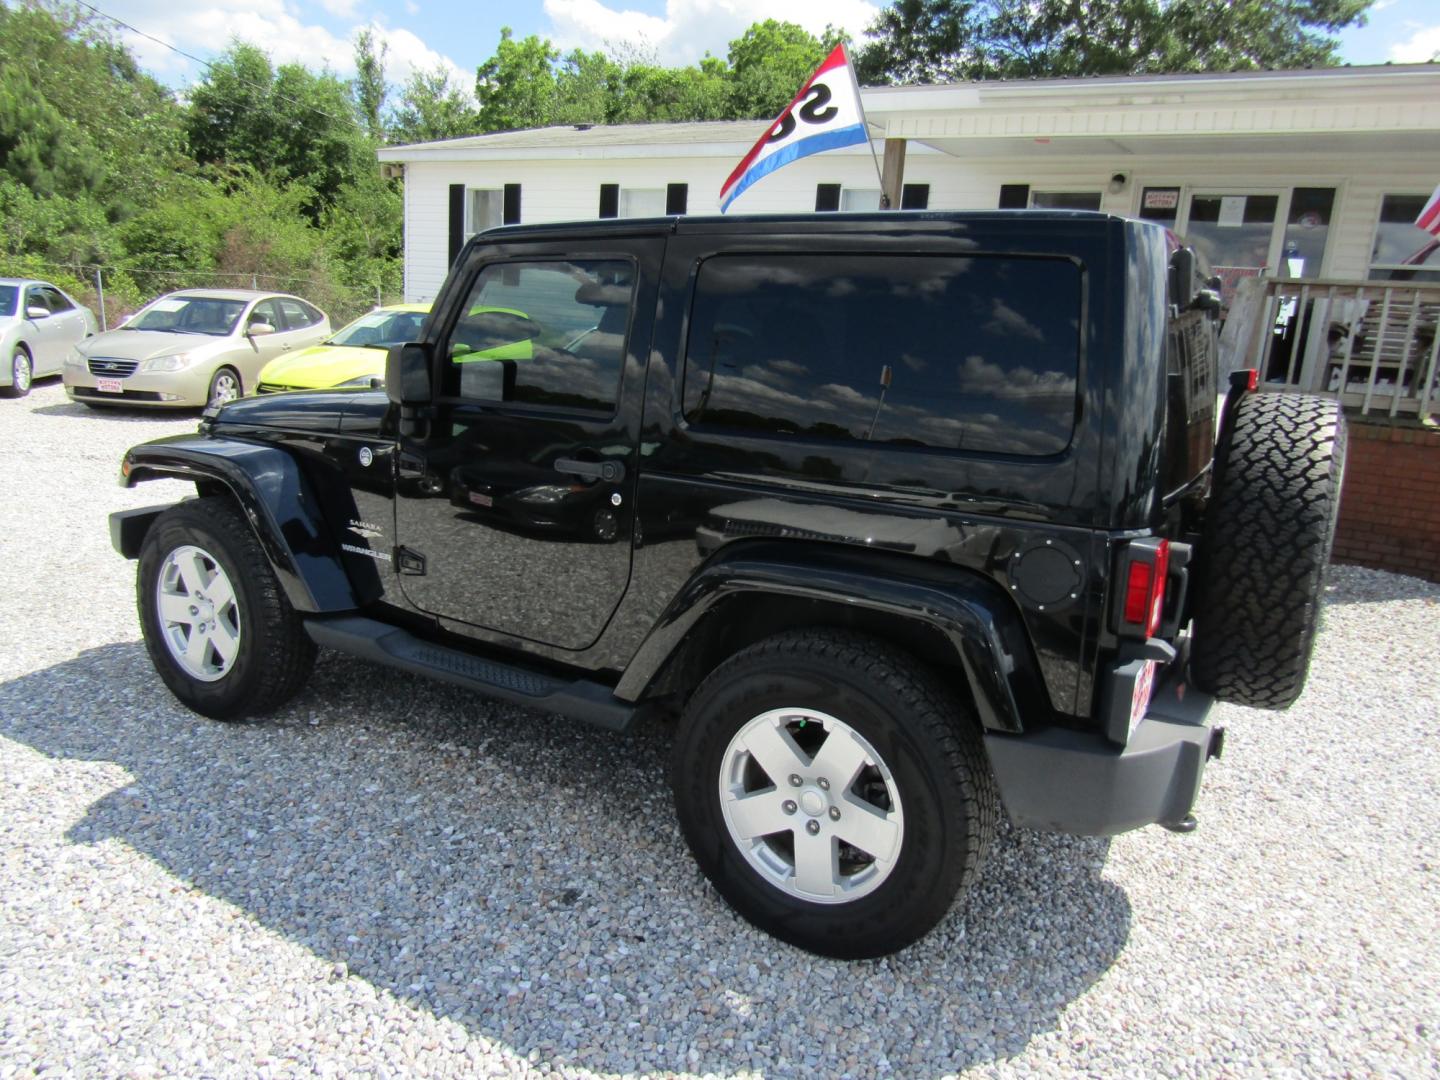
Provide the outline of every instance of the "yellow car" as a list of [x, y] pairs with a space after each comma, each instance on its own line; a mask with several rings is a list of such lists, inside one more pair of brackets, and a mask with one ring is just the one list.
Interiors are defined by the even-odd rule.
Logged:
[[430, 307], [429, 303], [400, 305], [378, 308], [353, 321], [319, 344], [276, 359], [265, 366], [259, 374], [257, 391], [262, 394], [289, 390], [330, 388], [338, 386], [383, 384], [386, 355], [390, 346], [417, 340]]
[[[320, 344], [268, 364], [260, 373], [257, 390], [261, 394], [292, 390], [383, 385], [386, 357], [390, 346], [418, 340], [431, 304], [407, 304], [378, 308], [357, 319]], [[530, 360], [535, 326], [523, 313], [505, 308], [472, 308], [457, 334], [457, 340], [466, 336], [459, 331], [470, 325], [476, 329], [475, 341], [456, 346], [453, 359], [459, 364], [479, 360]]]

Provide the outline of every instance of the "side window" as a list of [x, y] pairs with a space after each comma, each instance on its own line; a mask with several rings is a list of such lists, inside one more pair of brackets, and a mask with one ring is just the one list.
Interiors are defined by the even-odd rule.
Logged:
[[278, 332], [283, 332], [286, 328], [275, 300], [266, 300], [256, 305], [247, 321], [247, 327], [256, 323], [268, 323]]
[[444, 347], [451, 361], [446, 373], [446, 393], [473, 400], [584, 409], [609, 414], [616, 409], [636, 277], [631, 263], [621, 259], [490, 264], [481, 270], [462, 308], [463, 312]]
[[40, 307], [52, 311], [45, 289], [39, 286], [31, 286], [26, 291], [25, 308]]
[[1101, 207], [1101, 192], [1085, 192], [1032, 191], [1030, 203], [1031, 208], [1098, 211]]
[[74, 306], [63, 293], [52, 287], [42, 287], [39, 291], [44, 295], [45, 301], [52, 312], [59, 313], [72, 310]]
[[276, 302], [282, 310], [285, 320], [285, 330], [298, 330], [314, 324], [318, 319], [311, 308], [295, 300], [281, 299]]
[[1424, 282], [1440, 280], [1440, 243], [1424, 229], [1415, 224], [1427, 201], [1426, 196], [1384, 195], [1373, 241], [1368, 279]]
[[687, 423], [783, 437], [796, 436], [1039, 456], [1059, 452], [1069, 444], [1074, 423], [1081, 314], [1081, 269], [1065, 258], [739, 255], [711, 257], [698, 270], [682, 395]]

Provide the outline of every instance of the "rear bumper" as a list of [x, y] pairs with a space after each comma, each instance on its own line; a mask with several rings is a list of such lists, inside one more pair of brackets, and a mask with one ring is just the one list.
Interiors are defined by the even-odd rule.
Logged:
[[1207, 759], [1219, 755], [1224, 732], [1203, 722], [1213, 699], [1190, 688], [1171, 684], [1158, 689], [1153, 702], [1123, 748], [1101, 734], [1054, 728], [1023, 735], [985, 734], [985, 745], [1006, 809], [1015, 825], [1039, 830], [1088, 835], [1111, 835], [1154, 823], [1177, 825], [1187, 817], [1197, 797]]

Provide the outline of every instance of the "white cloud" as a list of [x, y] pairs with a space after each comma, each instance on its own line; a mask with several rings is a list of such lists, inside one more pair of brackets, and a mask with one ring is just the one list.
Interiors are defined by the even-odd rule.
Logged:
[[[352, 25], [342, 36], [321, 25], [303, 20], [287, 0], [237, 0], [188, 9], [171, 7], [168, 0], [132, 0], [117, 9], [117, 16], [175, 48], [208, 60], [237, 38], [263, 48], [276, 64], [298, 62], [315, 71], [327, 69], [344, 78], [354, 75], [353, 40], [365, 24]], [[387, 44], [386, 77], [396, 87], [403, 85], [417, 69], [446, 68], [457, 85], [469, 89], [475, 75], [427, 45], [410, 30], [389, 28], [377, 22], [369, 25], [378, 40]], [[198, 81], [204, 69], [162, 44], [122, 30], [123, 41], [132, 49], [142, 67], [163, 78], [182, 74]], [[362, 0], [320, 0], [326, 10], [341, 17], [350, 17]]]
[[864, 30], [877, 16], [881, 5], [864, 0], [793, 0], [778, 12], [772, 0], [667, 0], [664, 18], [618, 7], [609, 7], [597, 0], [544, 0], [544, 10], [553, 22], [552, 40], [561, 48], [611, 49], [627, 44], [651, 51], [662, 64], [687, 64], [696, 62], [705, 52], [724, 58], [730, 41], [741, 36], [751, 24], [777, 17], [801, 26], [818, 36], [829, 24], [848, 30], [856, 41], [862, 41]]
[[331, 15], [341, 18], [355, 18], [361, 0], [319, 0], [320, 5]]
[[474, 85], [475, 73], [473, 69], [463, 69], [447, 56], [432, 49], [410, 30], [392, 29], [372, 24], [372, 32], [388, 46], [385, 60], [387, 81], [398, 89], [408, 81], [412, 73], [418, 70], [430, 71], [442, 66], [450, 75], [453, 83], [469, 92]]
[[[327, 66], [338, 72], [352, 68], [351, 45], [321, 26], [303, 22], [283, 0], [238, 0], [229, 4], [193, 7], [174, 7], [165, 0], [135, 0], [116, 10], [117, 16], [180, 50], [206, 58], [227, 47], [236, 38], [262, 47], [276, 63], [299, 62], [317, 70]], [[194, 64], [158, 43], [122, 31], [125, 42], [133, 49], [142, 66], [162, 76], [174, 73], [188, 73], [194, 79], [204, 74]]]
[[1426, 62], [1440, 54], [1440, 25], [1426, 27], [1414, 27], [1410, 39], [1391, 45], [1388, 58], [1396, 62], [1409, 63]]

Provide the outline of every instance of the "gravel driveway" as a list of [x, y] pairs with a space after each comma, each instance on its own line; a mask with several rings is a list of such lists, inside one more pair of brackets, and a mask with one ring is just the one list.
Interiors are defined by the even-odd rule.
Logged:
[[734, 917], [703, 881], [683, 848], [664, 784], [668, 734], [658, 727], [619, 737], [324, 654], [310, 688], [271, 723], [236, 727], [205, 721], [179, 708], [150, 669], [133, 615], [133, 567], [109, 549], [105, 514], [183, 495], [181, 484], [115, 487], [118, 458], [131, 442], [193, 429], [196, 419], [88, 412], [47, 382], [24, 401], [0, 401], [0, 1063], [0, 1078], [39, 1072], [73, 1075], [793, 1075], [1000, 1076], [1435, 1075], [1440, 1068], [1440, 844], [1434, 824], [1440, 781], [1440, 586], [1372, 571], [1335, 569], [1309, 689], [1284, 715], [1225, 708], [1226, 758], [1212, 767], [1197, 810], [1201, 829], [1182, 838], [1153, 827], [1106, 842], [1004, 830], [981, 888], [926, 941], [886, 961], [842, 964], [783, 947]]

